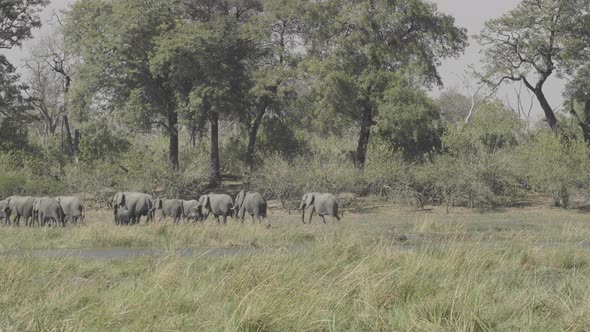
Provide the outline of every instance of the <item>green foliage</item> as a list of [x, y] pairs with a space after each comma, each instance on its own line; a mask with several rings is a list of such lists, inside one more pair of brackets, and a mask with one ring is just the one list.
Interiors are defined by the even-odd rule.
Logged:
[[261, 126], [259, 131], [258, 146], [259, 154], [262, 156], [279, 154], [284, 158], [291, 160], [298, 155], [302, 154], [308, 149], [306, 141], [298, 137], [292, 125], [283, 119], [273, 117], [266, 120]]
[[493, 154], [504, 148], [508, 148], [516, 146], [520, 137], [523, 135], [524, 125], [515, 114], [497, 101], [483, 104], [479, 106], [474, 110], [474, 114], [470, 123], [462, 126], [448, 128], [443, 137], [443, 146], [452, 156], [465, 156], [469, 157], [484, 154]]
[[400, 152], [406, 161], [422, 161], [428, 156], [440, 150], [443, 129], [438, 110], [435, 104], [421, 89], [406, 82], [400, 82], [385, 90], [383, 100], [379, 106], [379, 115], [376, 127], [376, 134], [382, 137], [383, 141], [389, 143], [393, 151]]
[[590, 155], [590, 148], [582, 140], [564, 140], [551, 133], [544, 131], [538, 131], [531, 139], [527, 146], [522, 146], [519, 152], [521, 159], [521, 169], [533, 190], [547, 193], [552, 195], [556, 205], [568, 207], [570, 203], [570, 197], [576, 189], [581, 190], [587, 190], [590, 172], [588, 160]]
[[24, 189], [27, 181], [25, 175], [8, 174], [4, 174], [0, 175], [0, 198], [4, 199], [6, 197], [24, 192]]
[[28, 128], [19, 120], [12, 117], [4, 118], [5, 119], [0, 118], [0, 151], [6, 152], [9, 151], [15, 151], [27, 149], [29, 144], [28, 139]]
[[223, 173], [230, 174], [241, 175], [247, 150], [246, 141], [243, 137], [239, 136], [232, 136], [226, 140], [222, 144], [220, 148], [220, 155], [223, 157], [221, 161], [221, 169]]
[[452, 88], [444, 90], [436, 100], [437, 105], [441, 112], [441, 118], [447, 126], [463, 124], [471, 108], [472, 102], [468, 97], [460, 93], [457, 88]]
[[79, 160], [87, 163], [91, 163], [99, 159], [115, 159], [128, 150], [130, 146], [129, 141], [122, 135], [111, 130], [106, 123], [102, 122], [95, 123], [90, 126], [88, 126], [81, 130], [81, 138], [79, 145]]
[[0, 49], [10, 49], [16, 46], [21, 46], [23, 41], [32, 37], [32, 29], [37, 28], [41, 26], [41, 20], [39, 14], [43, 8], [49, 3], [49, 0], [11, 0], [0, 2]]
[[[28, 131], [27, 124], [31, 119], [26, 113], [29, 108], [23, 96], [23, 86], [19, 83], [20, 75], [16, 73], [16, 68], [8, 62], [4, 56], [0, 54], [0, 151], [20, 150], [27, 147], [27, 135]], [[6, 36], [0, 32], [0, 45], [3, 43], [2, 39]], [[6, 7], [6, 4], [0, 4], [0, 11]], [[0, 17], [0, 21], [4, 18]], [[12, 3], [7, 6], [12, 6]]]

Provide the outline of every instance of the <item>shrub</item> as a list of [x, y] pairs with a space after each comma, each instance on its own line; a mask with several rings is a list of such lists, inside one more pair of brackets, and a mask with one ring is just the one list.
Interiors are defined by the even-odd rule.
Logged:
[[571, 194], [573, 190], [587, 189], [590, 169], [589, 162], [590, 149], [582, 140], [564, 139], [548, 131], [540, 131], [533, 135], [527, 145], [520, 148], [518, 154], [520, 158], [520, 169], [523, 176], [534, 190], [552, 195], [556, 206], [568, 207]]
[[85, 162], [90, 162], [104, 158], [111, 160], [115, 159], [128, 150], [130, 146], [129, 141], [122, 135], [109, 129], [106, 123], [102, 122], [98, 122], [86, 127], [81, 130], [81, 139], [79, 145], [79, 160]]

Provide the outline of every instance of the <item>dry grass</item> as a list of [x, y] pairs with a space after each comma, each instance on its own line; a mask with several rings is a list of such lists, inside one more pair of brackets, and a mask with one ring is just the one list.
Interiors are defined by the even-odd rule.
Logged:
[[440, 211], [416, 212], [378, 204], [362, 213], [347, 213], [343, 223], [302, 225], [298, 216], [272, 211], [272, 229], [253, 224], [207, 225], [143, 225], [135, 227], [113, 227], [108, 212], [91, 212], [86, 226], [46, 229], [0, 228], [0, 242], [4, 248], [49, 248], [146, 247], [159, 248], [251, 246], [272, 249], [262, 254], [221, 257], [206, 256], [180, 257], [174, 255], [120, 260], [99, 260], [72, 258], [55, 259], [0, 256], [0, 330], [152, 330], [285, 331], [322, 330], [394, 330], [403, 331], [480, 330], [553, 330], [586, 331], [590, 329], [590, 251], [583, 242], [589, 238], [590, 226], [587, 215], [578, 212], [542, 208], [481, 214], [460, 210], [448, 215]]

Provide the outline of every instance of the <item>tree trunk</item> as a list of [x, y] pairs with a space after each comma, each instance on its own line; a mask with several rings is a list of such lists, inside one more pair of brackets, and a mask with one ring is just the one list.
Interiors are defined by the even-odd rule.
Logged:
[[190, 143], [191, 148], [196, 148], [197, 144], [197, 133], [196, 120], [194, 115], [192, 115], [189, 121]]
[[558, 132], [558, 122], [554, 112], [540, 88], [534, 90], [533, 91], [543, 110], [547, 121], [551, 129], [556, 133]]
[[68, 117], [67, 113], [66, 115], [63, 115], [63, 120], [62, 124], [65, 129], [66, 139], [66, 145], [68, 153], [71, 156], [75, 156], [77, 153], [77, 149], [74, 144], [74, 140], [73, 140], [69, 123]]
[[584, 139], [586, 143], [590, 143], [590, 100], [586, 100], [584, 104], [584, 117], [583, 122], [580, 123], [580, 126], [583, 132]]
[[178, 114], [175, 110], [171, 108], [168, 112], [168, 123], [169, 145], [169, 169], [170, 173], [178, 172], [179, 168], [179, 145], [178, 122]]
[[211, 137], [211, 141], [210, 158], [211, 164], [210, 187], [218, 187], [221, 183], [221, 175], [220, 166], [219, 147], [218, 141], [219, 129], [219, 116], [217, 112], [212, 110], [210, 111]]
[[253, 168], [255, 148], [257, 135], [260, 125], [264, 116], [266, 112], [267, 106], [267, 102], [262, 102], [258, 107], [256, 115], [254, 121], [251, 125], [249, 132], [249, 137], [245, 164], [246, 170], [246, 175], [249, 177]]
[[354, 162], [357, 169], [363, 169], [365, 165], [367, 149], [372, 125], [373, 125], [372, 110], [371, 106], [367, 105], [363, 107], [362, 114], [361, 127], [358, 140], [357, 149], [354, 158]]

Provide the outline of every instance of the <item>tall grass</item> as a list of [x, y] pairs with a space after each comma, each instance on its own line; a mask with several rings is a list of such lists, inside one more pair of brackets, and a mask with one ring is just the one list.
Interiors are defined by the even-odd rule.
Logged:
[[[262, 254], [225, 257], [149, 257], [120, 261], [86, 260], [67, 258], [55, 260], [11, 257], [0, 257], [0, 330], [211, 330], [215, 331], [390, 330], [481, 330], [559, 330], [584, 331], [590, 329], [589, 274], [590, 251], [574, 247], [558, 248], [535, 247], [529, 238], [500, 247], [492, 247], [457, 237], [427, 242], [416, 250], [405, 250], [386, 237], [371, 242], [361, 233], [352, 234], [345, 229], [351, 225], [343, 224], [340, 229], [313, 229], [319, 233], [303, 250], [278, 250]], [[163, 236], [171, 229], [163, 227], [159, 231]]]

